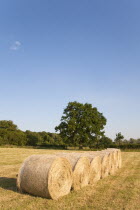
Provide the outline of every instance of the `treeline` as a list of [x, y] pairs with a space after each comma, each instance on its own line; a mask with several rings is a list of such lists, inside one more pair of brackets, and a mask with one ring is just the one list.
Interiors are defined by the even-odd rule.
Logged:
[[114, 139], [113, 146], [121, 149], [140, 149], [140, 138], [135, 139], [133, 138], [128, 139], [130, 140], [125, 139], [123, 135], [122, 136], [121, 132], [120, 132], [116, 134], [116, 138]]
[[[0, 120], [0, 146], [5, 145], [27, 146], [38, 146], [50, 148], [61, 148], [65, 149], [68, 147], [79, 147], [78, 143], [77, 145], [73, 144], [73, 142], [68, 142], [64, 141], [60, 134], [47, 132], [44, 131], [40, 132], [33, 132], [29, 130], [23, 131], [19, 129], [18, 129], [17, 125], [16, 125], [11, 121], [2, 120], [1, 122]], [[100, 137], [102, 138], [94, 137], [93, 142], [89, 144], [88, 145], [86, 141], [84, 145], [83, 143], [83, 149], [84, 147], [88, 147], [91, 149], [101, 149], [111, 147], [119, 148], [124, 149], [140, 149], [140, 138], [136, 139], [131, 138], [128, 140], [124, 139], [124, 137], [120, 134], [122, 133], [118, 133], [113, 141], [109, 138], [105, 136]]]
[[2, 120], [1, 122], [0, 120], [0, 145], [7, 145], [26, 146], [35, 146], [39, 145], [39, 146], [58, 145], [63, 145], [63, 142], [59, 134], [52, 133], [43, 131], [41, 132], [33, 132], [29, 130], [26, 130], [25, 132], [19, 129], [18, 129], [17, 125], [16, 125], [11, 121]]

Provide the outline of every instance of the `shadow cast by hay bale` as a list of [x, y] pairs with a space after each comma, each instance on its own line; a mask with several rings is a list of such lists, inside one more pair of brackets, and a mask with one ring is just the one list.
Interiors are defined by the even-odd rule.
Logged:
[[16, 182], [16, 178], [1, 177], [0, 178], [0, 188], [7, 189], [5, 190], [10, 190], [16, 192], [17, 192]]

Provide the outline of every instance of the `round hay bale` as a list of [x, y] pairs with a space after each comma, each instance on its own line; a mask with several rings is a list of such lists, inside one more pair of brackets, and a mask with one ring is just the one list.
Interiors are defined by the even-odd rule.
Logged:
[[112, 152], [113, 160], [114, 164], [113, 162], [114, 166], [114, 170], [116, 170], [119, 166], [119, 155], [118, 151], [120, 150], [116, 149], [112, 148], [114, 149], [108, 149], [108, 151]]
[[115, 165], [115, 161], [113, 152], [110, 151], [110, 168], [109, 173], [110, 175], [114, 175], [116, 170]]
[[122, 161], [121, 150], [119, 149], [117, 149], [116, 153], [117, 151], [117, 155], [118, 161], [117, 167], [120, 168], [122, 167]]
[[114, 149], [116, 148], [112, 149], [108, 148], [108, 150], [112, 152], [114, 160], [114, 165], [115, 171], [117, 168], [121, 168], [122, 162], [121, 154], [121, 150], [119, 149]]
[[101, 160], [101, 173], [100, 178], [104, 178], [109, 175], [109, 166], [110, 168], [109, 164], [109, 160], [110, 156], [109, 158], [109, 152], [105, 151], [96, 151], [92, 152], [88, 152], [88, 154], [92, 155], [94, 157], [95, 156], [99, 156]]
[[103, 150], [108, 153], [109, 161], [109, 174], [112, 175], [115, 173], [116, 169], [115, 164], [116, 166], [115, 160], [115, 156], [113, 152], [115, 151], [111, 150], [107, 149], [108, 150]]
[[109, 164], [109, 160], [110, 156], [109, 158], [109, 153], [105, 152], [100, 152], [101, 160], [101, 177], [102, 179], [108, 176], [109, 174], [110, 165]]
[[57, 154], [59, 153], [56, 154], [61, 157], [65, 157], [70, 163], [73, 171], [73, 180], [72, 189], [74, 190], [78, 190], [84, 187], [85, 186], [87, 186], [89, 182], [90, 170], [90, 163], [89, 158], [81, 155], [81, 153], [78, 153], [74, 152], [72, 153], [61, 153]]
[[85, 156], [89, 158], [90, 162], [90, 172], [89, 183], [90, 185], [94, 185], [97, 181], [101, 179], [101, 158], [98, 153], [89, 152], [85, 152], [80, 154], [82, 155], [80, 156]]
[[70, 191], [72, 184], [72, 169], [70, 164], [67, 159], [55, 156], [56, 155], [32, 155], [25, 160], [20, 169], [17, 181], [17, 185], [18, 189], [22, 192], [25, 192], [33, 195], [47, 198], [51, 198], [56, 200], [60, 197], [68, 194]]
[[114, 149], [115, 162], [116, 169], [120, 168], [119, 167], [119, 152], [117, 148], [115, 151]]
[[90, 169], [90, 175], [89, 184], [94, 185], [97, 181], [101, 179], [101, 157], [97, 155], [98, 156], [94, 156], [91, 162]]
[[120, 149], [119, 151], [119, 168], [123, 167], [122, 166], [122, 154]]
[[109, 151], [110, 155], [110, 168], [109, 173], [110, 175], [114, 175], [117, 168], [117, 160], [116, 151], [112, 150], [113, 151]]

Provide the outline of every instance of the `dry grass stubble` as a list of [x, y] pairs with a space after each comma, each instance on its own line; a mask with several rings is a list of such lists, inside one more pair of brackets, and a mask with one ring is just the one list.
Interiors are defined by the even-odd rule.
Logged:
[[34, 154], [48, 154], [56, 152], [52, 150], [46, 150], [24, 149], [15, 149], [13, 148], [7, 149], [0, 148], [0, 209], [5, 210], [16, 210], [14, 209], [20, 210], [27, 209], [38, 210], [49, 209], [51, 210], [70, 209], [74, 210], [79, 209], [93, 209], [98, 210], [105, 209], [116, 210], [125, 209], [138, 210], [140, 205], [140, 152], [128, 152], [122, 153], [122, 168], [116, 171], [115, 175], [109, 176], [104, 179], [102, 179], [94, 186], [88, 186], [83, 188], [79, 191], [74, 191], [56, 201], [38, 197], [36, 197], [26, 194], [21, 194], [16, 191], [16, 175], [18, 172], [20, 165], [27, 156]]

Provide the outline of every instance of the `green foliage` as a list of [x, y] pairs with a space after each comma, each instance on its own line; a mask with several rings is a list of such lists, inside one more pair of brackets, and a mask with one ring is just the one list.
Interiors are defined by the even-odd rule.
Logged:
[[64, 110], [63, 115], [61, 119], [61, 123], [55, 128], [55, 130], [60, 132], [60, 135], [66, 144], [70, 146], [77, 146], [81, 147], [94, 144], [95, 142], [99, 137], [104, 135], [104, 130], [103, 132], [104, 127], [106, 124], [106, 119], [103, 115], [102, 113], [98, 112], [97, 108], [91, 106], [93, 105], [86, 103], [87, 104], [83, 104], [76, 102], [69, 102], [67, 106]]
[[102, 148], [109, 148], [110, 146], [110, 144], [111, 146], [113, 142], [111, 141], [113, 140], [105, 136], [103, 136], [99, 141], [99, 147]]
[[[70, 108], [68, 103], [68, 106], [65, 110], [64, 115], [60, 124], [57, 128], [61, 128], [61, 134], [46, 132], [45, 131], [39, 132], [33, 132], [28, 130], [24, 132], [18, 129], [17, 125], [15, 125], [12, 121], [8, 121], [4, 120], [0, 121], [0, 145], [30, 146], [35, 146], [51, 148], [59, 148], [63, 149], [71, 145], [71, 148], [75, 148], [77, 146], [84, 147], [92, 149], [101, 149], [109, 147], [113, 147], [119, 148], [124, 150], [127, 149], [140, 149], [140, 138], [137, 139], [131, 138], [128, 140], [124, 139], [123, 135], [120, 133], [116, 134], [116, 138], [114, 142], [109, 138], [105, 136], [103, 130], [106, 120], [102, 115], [102, 114], [98, 112], [96, 108], [92, 108], [92, 106], [82, 105], [78, 103], [78, 107], [76, 102], [72, 102]], [[92, 120], [88, 115], [94, 117]], [[89, 124], [93, 121], [94, 125]], [[94, 110], [93, 114], [91, 109], [95, 109]], [[61, 127], [64, 123], [65, 127]], [[74, 128], [74, 132], [72, 132], [72, 128]], [[64, 136], [65, 133], [69, 136]], [[99, 127], [102, 128], [100, 131]]]
[[19, 130], [17, 131], [8, 132], [7, 138], [8, 142], [6, 143], [13, 145], [22, 146], [26, 145], [26, 141], [27, 141], [25, 133]]
[[115, 143], [117, 143], [119, 146], [121, 144], [123, 139], [124, 139], [124, 136], [120, 133], [122, 132], [120, 132], [116, 134]]
[[29, 131], [28, 129], [25, 133], [26, 135], [27, 140], [26, 145], [31, 146], [36, 146], [39, 141], [40, 141], [40, 137], [38, 133]]
[[5, 127], [1, 128], [0, 129], [0, 143], [1, 145], [6, 144], [16, 145], [23, 146], [26, 144], [26, 136], [23, 131], [18, 130], [14, 129], [16, 130], [10, 128], [10, 129], [6, 127], [4, 128]]
[[0, 120], [0, 145], [7, 145], [26, 146], [38, 146], [36, 145], [43, 146], [55, 146], [53, 145], [59, 146], [60, 144], [60, 146], [64, 144], [59, 134], [55, 134], [43, 131], [44, 132], [33, 132], [28, 130], [24, 132], [18, 129], [17, 125], [16, 125], [11, 121], [2, 120], [1, 122]]
[[14, 131], [18, 129], [17, 125], [14, 124], [13, 121], [9, 120], [10, 121], [5, 120], [1, 120], [0, 123], [0, 129], [5, 129], [9, 130]]
[[5, 143], [2, 137], [0, 135], [0, 146], [5, 144]]

